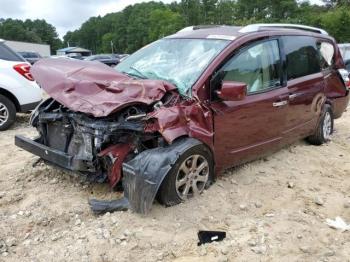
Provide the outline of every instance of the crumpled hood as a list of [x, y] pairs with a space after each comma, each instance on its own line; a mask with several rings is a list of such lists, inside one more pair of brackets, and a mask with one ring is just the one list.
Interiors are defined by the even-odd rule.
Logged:
[[177, 89], [174, 85], [165, 81], [155, 80], [134, 79], [115, 70], [99, 62], [94, 62], [59, 58], [57, 59], [49, 58], [40, 60], [35, 63], [31, 70], [32, 75], [42, 88], [54, 99], [70, 109], [74, 111], [90, 114], [96, 117], [101, 117], [106, 116], [120, 109], [133, 104], [150, 104], [161, 99], [167, 91]]

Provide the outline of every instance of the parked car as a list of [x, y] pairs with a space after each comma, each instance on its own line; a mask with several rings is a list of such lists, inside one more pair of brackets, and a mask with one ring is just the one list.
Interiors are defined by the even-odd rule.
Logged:
[[131, 55], [128, 54], [117, 54], [116, 57], [121, 61], [125, 59], [129, 56]]
[[340, 44], [338, 45], [341, 53], [347, 70], [350, 72], [350, 44]]
[[81, 53], [69, 53], [65, 55], [67, 57], [72, 59], [83, 60], [84, 58]]
[[35, 52], [18, 52], [23, 58], [32, 65], [40, 59], [42, 58], [39, 53]]
[[98, 61], [109, 66], [115, 66], [120, 62], [120, 58], [115, 55], [111, 54], [101, 54], [99, 55], [93, 55], [85, 58], [86, 61]]
[[76, 58], [72, 58], [66, 55], [51, 55], [50, 58], [56, 59], [60, 58], [73, 60]]
[[108, 180], [112, 188], [122, 182], [124, 193], [134, 211], [145, 213], [149, 211], [155, 196], [164, 205], [171, 206], [201, 194], [215, 179], [223, 169], [250, 161], [275, 151], [299, 139], [306, 138], [312, 145], [320, 145], [327, 142], [333, 133], [334, 119], [341, 116], [349, 102], [349, 80], [346, 76], [343, 62], [334, 39], [321, 29], [297, 25], [270, 25], [258, 24], [245, 27], [220, 26], [203, 28], [194, 27], [159, 40], [141, 49], [117, 65], [114, 70], [95, 63], [59, 59], [41, 60], [33, 66], [32, 74], [51, 97], [41, 104], [32, 116], [31, 124], [38, 129], [39, 137], [34, 140], [16, 135], [16, 145], [58, 166], [90, 176], [99, 181]]
[[15, 122], [16, 116], [16, 112], [27, 112], [34, 109], [41, 102], [41, 90], [34, 80], [30, 72], [30, 64], [7, 46], [5, 45], [3, 40], [0, 40], [0, 131], [3, 131], [7, 129]]

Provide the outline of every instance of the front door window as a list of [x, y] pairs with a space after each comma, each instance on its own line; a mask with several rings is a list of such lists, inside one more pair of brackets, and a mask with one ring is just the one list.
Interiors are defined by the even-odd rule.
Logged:
[[224, 71], [223, 76], [223, 81], [232, 81], [243, 82], [247, 84], [248, 94], [262, 92], [272, 88], [279, 87], [281, 84], [281, 73], [279, 49], [277, 40], [266, 41], [261, 42], [244, 50], [240, 53], [232, 58], [222, 69]]

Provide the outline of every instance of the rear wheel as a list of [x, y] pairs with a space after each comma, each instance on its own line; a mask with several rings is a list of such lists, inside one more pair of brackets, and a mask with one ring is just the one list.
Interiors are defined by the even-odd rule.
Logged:
[[14, 122], [16, 118], [16, 108], [12, 101], [10, 100], [6, 97], [2, 95], [0, 95], [0, 131], [3, 131], [8, 129]]
[[212, 181], [213, 175], [213, 163], [210, 151], [204, 145], [198, 145], [191, 148], [181, 155], [169, 173], [165, 178], [158, 192], [158, 196], [157, 197], [159, 202], [167, 206], [175, 205], [188, 199], [199, 195], [209, 186]]
[[323, 111], [320, 122], [315, 132], [312, 136], [308, 137], [307, 140], [312, 144], [316, 145], [320, 145], [329, 141], [333, 132], [334, 121], [333, 114], [331, 108], [331, 106], [326, 104]]

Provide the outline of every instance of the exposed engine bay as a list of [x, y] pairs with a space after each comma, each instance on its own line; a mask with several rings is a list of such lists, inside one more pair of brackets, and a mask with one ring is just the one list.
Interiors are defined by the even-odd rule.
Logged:
[[[109, 176], [109, 181], [113, 187], [118, 183], [121, 177], [113, 178], [113, 166], [116, 161], [126, 161], [132, 158], [137, 154], [145, 150], [165, 145], [164, 139], [157, 133], [148, 133], [144, 131], [146, 123], [145, 120], [149, 110], [143, 105], [127, 107], [119, 112], [113, 114], [106, 117], [96, 118], [83, 113], [74, 112], [51, 98], [42, 103], [32, 116], [31, 121], [31, 125], [37, 128], [39, 135], [37, 142], [51, 148], [67, 154], [74, 157], [68, 169], [82, 173], [87, 175], [94, 180], [100, 182], [104, 182]], [[124, 146], [122, 151], [126, 151], [122, 157], [113, 155], [113, 150], [117, 145]], [[164, 104], [160, 101], [150, 108], [154, 109]]]

